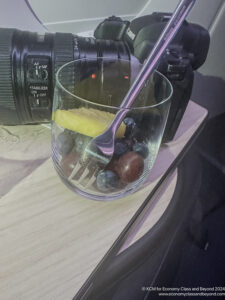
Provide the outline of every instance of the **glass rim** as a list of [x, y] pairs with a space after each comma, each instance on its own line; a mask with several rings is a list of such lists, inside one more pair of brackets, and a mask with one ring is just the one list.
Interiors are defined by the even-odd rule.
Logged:
[[[95, 58], [83, 58], [70, 61], [64, 64], [57, 70], [56, 75], [56, 82], [55, 87], [58, 85], [62, 90], [70, 95], [74, 98], [76, 98], [82, 102], [93, 105], [98, 107], [102, 107], [107, 108], [119, 110], [133, 110], [154, 108], [159, 106], [170, 100], [172, 96], [173, 92], [173, 87], [169, 79], [163, 74], [157, 70], [154, 70], [151, 76], [155, 73], [156, 73], [162, 77], [168, 84], [170, 88], [170, 91], [169, 96], [162, 100], [158, 103], [152, 105], [137, 107], [132, 107], [128, 108], [124, 107], [125, 108], [120, 108], [120, 106], [116, 106], [108, 105], [97, 103], [90, 101], [72, 93], [63, 86], [59, 79], [59, 73], [65, 68], [69, 65], [81, 61], [87, 61], [106, 60], [110, 60], [113, 58], [107, 57], [98, 57], [97, 59]], [[122, 59], [118, 58], [117, 62], [118, 61], [123, 61], [127, 62], [132, 63], [132, 60]], [[140, 65], [143, 65], [138, 61], [137, 59], [137, 63]]]

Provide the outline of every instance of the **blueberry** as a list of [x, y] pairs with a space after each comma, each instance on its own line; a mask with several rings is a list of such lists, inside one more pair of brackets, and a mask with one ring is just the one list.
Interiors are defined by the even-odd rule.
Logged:
[[142, 130], [136, 126], [133, 131], [132, 136], [135, 140], [139, 142], [143, 142], [144, 138], [145, 140], [144, 130]]
[[144, 158], [148, 158], [147, 157], [149, 153], [149, 150], [146, 144], [142, 143], [136, 143], [133, 147], [133, 151], [139, 154]]
[[84, 135], [78, 134], [76, 134], [75, 139], [75, 148], [77, 152], [82, 153], [84, 150], [90, 139], [91, 138]]
[[135, 143], [135, 140], [131, 137], [129, 138], [127, 138], [123, 139], [124, 143], [126, 143], [130, 151], [132, 151], [134, 143]]
[[74, 145], [74, 141], [72, 137], [67, 133], [65, 132], [61, 132], [57, 137], [56, 141], [56, 145], [59, 155], [60, 153], [63, 157], [64, 156], [71, 152], [72, 149]]
[[116, 155], [117, 157], [122, 155], [129, 151], [129, 147], [127, 143], [122, 139], [119, 139], [115, 141], [114, 153], [115, 157]]
[[100, 171], [98, 175], [96, 180], [97, 186], [100, 191], [106, 192], [106, 191], [114, 189], [118, 187], [119, 183], [119, 178], [113, 171], [107, 170], [105, 171]]
[[135, 120], [134, 122], [133, 118], [129, 117], [126, 118], [122, 121], [124, 122], [126, 126], [126, 130], [125, 135], [127, 137], [131, 135], [132, 135], [133, 130], [135, 129], [136, 125]]
[[74, 131], [67, 129], [65, 129], [64, 132], [70, 135], [74, 138], [76, 137], [77, 133]]
[[124, 119], [124, 122], [126, 126], [131, 127], [132, 125], [132, 128], [135, 124], [134, 120], [132, 119], [134, 118], [128, 117]]

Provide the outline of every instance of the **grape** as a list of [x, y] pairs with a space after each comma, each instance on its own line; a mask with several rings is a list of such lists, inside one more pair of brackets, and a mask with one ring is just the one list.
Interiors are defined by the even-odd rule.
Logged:
[[139, 178], [143, 172], [144, 168], [144, 160], [141, 155], [132, 151], [127, 153], [120, 157], [116, 166], [115, 172], [117, 173], [122, 182], [126, 183], [130, 183], [133, 182]]

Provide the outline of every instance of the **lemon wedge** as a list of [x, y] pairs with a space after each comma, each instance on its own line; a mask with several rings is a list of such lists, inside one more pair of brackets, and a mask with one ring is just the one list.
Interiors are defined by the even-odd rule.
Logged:
[[[89, 109], [82, 107], [82, 108], [66, 110], [56, 110], [53, 114], [53, 121], [60, 126], [65, 128], [79, 133], [91, 137], [95, 137], [97, 136], [106, 130], [115, 116], [115, 115], [111, 113], [90, 108]], [[121, 138], [125, 135], [126, 125], [122, 122], [116, 133], [116, 138]]]

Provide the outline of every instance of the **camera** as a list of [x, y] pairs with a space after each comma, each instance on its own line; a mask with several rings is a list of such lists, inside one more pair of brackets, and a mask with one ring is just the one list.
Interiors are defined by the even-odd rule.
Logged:
[[[143, 64], [153, 48], [159, 36], [163, 30], [171, 15], [167, 13], [154, 13], [152, 14], [137, 18], [129, 22], [115, 16], [109, 17], [99, 24], [94, 32], [94, 37], [83, 37], [67, 33], [50, 33], [40, 34], [8, 28], [0, 28], [0, 124], [9, 125], [41, 123], [51, 121], [54, 82], [57, 70], [64, 64], [70, 61], [85, 58], [97, 59], [101, 57], [109, 57], [116, 60], [121, 59], [129, 60], [136, 59]], [[207, 30], [196, 24], [192, 24], [185, 21], [157, 68], [161, 72], [171, 81], [174, 91], [171, 103], [171, 108], [163, 140], [169, 140], [173, 138], [187, 105], [191, 94], [194, 75], [194, 70], [198, 69], [204, 62], [207, 56], [210, 39]]]

